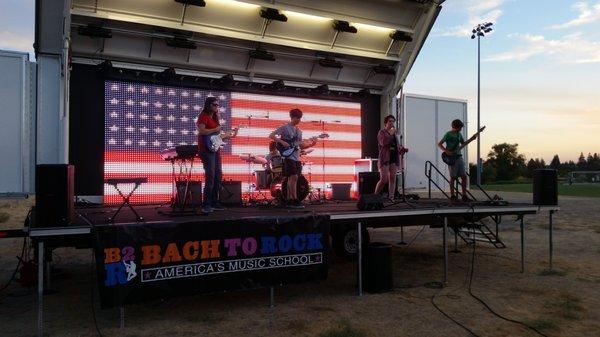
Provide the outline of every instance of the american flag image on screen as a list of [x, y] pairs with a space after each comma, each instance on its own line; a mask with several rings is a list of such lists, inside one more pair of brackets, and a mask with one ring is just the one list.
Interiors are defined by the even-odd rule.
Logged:
[[[256, 171], [265, 170], [260, 164], [249, 164], [239, 158], [245, 154], [264, 156], [268, 153], [269, 135], [273, 130], [289, 121], [289, 109], [300, 108], [304, 114], [299, 126], [302, 130], [304, 139], [324, 133], [328, 134], [329, 138], [318, 141], [312, 152], [301, 157], [304, 164], [302, 173], [314, 188], [329, 188], [331, 183], [354, 183], [354, 160], [361, 157], [361, 107], [359, 103], [211, 90], [116, 81], [105, 81], [105, 131], [104, 178], [123, 178], [148, 177], [148, 183], [141, 185], [131, 199], [131, 203], [156, 203], [168, 201], [172, 195], [172, 163], [163, 160], [160, 154], [161, 150], [179, 145], [197, 144], [196, 121], [207, 97], [218, 97], [220, 105], [219, 118], [224, 131], [236, 126], [242, 126], [236, 138], [229, 140], [227, 145], [220, 150], [223, 163], [223, 180], [241, 181], [243, 193], [256, 193]], [[104, 203], [116, 203], [121, 200], [114, 187], [104, 184]], [[194, 164], [192, 179], [204, 181], [204, 174], [199, 157]], [[271, 195], [266, 189], [263, 194]]]

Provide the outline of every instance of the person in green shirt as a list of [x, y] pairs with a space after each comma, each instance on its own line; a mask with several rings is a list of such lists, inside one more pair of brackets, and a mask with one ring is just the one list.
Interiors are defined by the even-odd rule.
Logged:
[[451, 200], [457, 200], [458, 198], [456, 194], [455, 187], [456, 179], [461, 178], [462, 200], [465, 201], [470, 201], [466, 193], [466, 187], [467, 181], [466, 177], [465, 164], [462, 158], [462, 154], [460, 152], [460, 148], [465, 142], [462, 136], [461, 131], [464, 125], [462, 121], [458, 119], [456, 119], [451, 122], [452, 129], [445, 134], [438, 144], [438, 146], [446, 155], [455, 157], [455, 161], [453, 165], [448, 165], [450, 176], [450, 184]]

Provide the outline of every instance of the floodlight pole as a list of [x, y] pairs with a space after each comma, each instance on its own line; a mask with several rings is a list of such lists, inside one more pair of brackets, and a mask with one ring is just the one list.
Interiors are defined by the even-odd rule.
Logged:
[[[480, 36], [478, 33], [477, 37], [478, 43], [477, 51], [478, 49], [478, 79], [477, 84], [478, 82], [477, 95], [477, 131], [479, 131], [481, 126], [480, 125]], [[480, 141], [481, 133], [477, 138], [477, 185], [481, 185], [482, 162], [481, 161], [480, 147], [481, 143]]]

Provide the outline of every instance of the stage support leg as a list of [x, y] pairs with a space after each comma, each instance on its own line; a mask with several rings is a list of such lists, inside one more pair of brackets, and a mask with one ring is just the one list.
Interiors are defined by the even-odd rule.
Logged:
[[274, 286], [270, 286], [269, 289], [269, 308], [273, 308], [275, 307], [274, 298]]
[[447, 240], [447, 236], [448, 224], [447, 217], [444, 217], [443, 236], [443, 244], [444, 268], [443, 285], [445, 286], [447, 285], [448, 273], [448, 257]]
[[362, 226], [361, 222], [358, 222], [357, 227], [358, 240], [357, 245], [357, 252], [358, 274], [358, 295], [359, 297], [363, 295], [362, 290], [363, 289], [362, 284]]
[[521, 215], [520, 219], [520, 223], [521, 243], [521, 273], [524, 273], [525, 269], [525, 259], [524, 236], [524, 217], [525, 216]]
[[398, 245], [406, 245], [406, 242], [404, 240], [404, 226], [401, 226], [401, 239], [399, 243], [398, 241]]
[[549, 216], [549, 270], [552, 271], [553, 269], [553, 215], [554, 211], [550, 209]]
[[119, 328], [122, 329], [124, 328], [125, 320], [125, 310], [124, 306], [120, 306], [119, 309], [120, 317], [120, 321]]
[[38, 243], [38, 336], [43, 337], [43, 303], [44, 281], [44, 251], [45, 249], [43, 240]]

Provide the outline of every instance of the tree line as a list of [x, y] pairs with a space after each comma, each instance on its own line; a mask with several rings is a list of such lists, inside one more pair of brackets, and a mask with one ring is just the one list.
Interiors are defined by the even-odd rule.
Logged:
[[[524, 178], [532, 178], [535, 169], [546, 168], [550, 168], [558, 170], [559, 176], [565, 176], [572, 171], [600, 171], [600, 157], [598, 153], [588, 153], [587, 158], [582, 152], [576, 162], [570, 161], [561, 162], [558, 155], [554, 155], [549, 165], [541, 158], [532, 158], [527, 161], [524, 155], [518, 153], [518, 144], [501, 143], [493, 145], [491, 150], [488, 154], [486, 160], [483, 162], [481, 182], [486, 183], [502, 181], [513, 181]], [[473, 180], [476, 176], [476, 165], [470, 163], [469, 168], [469, 173]]]

